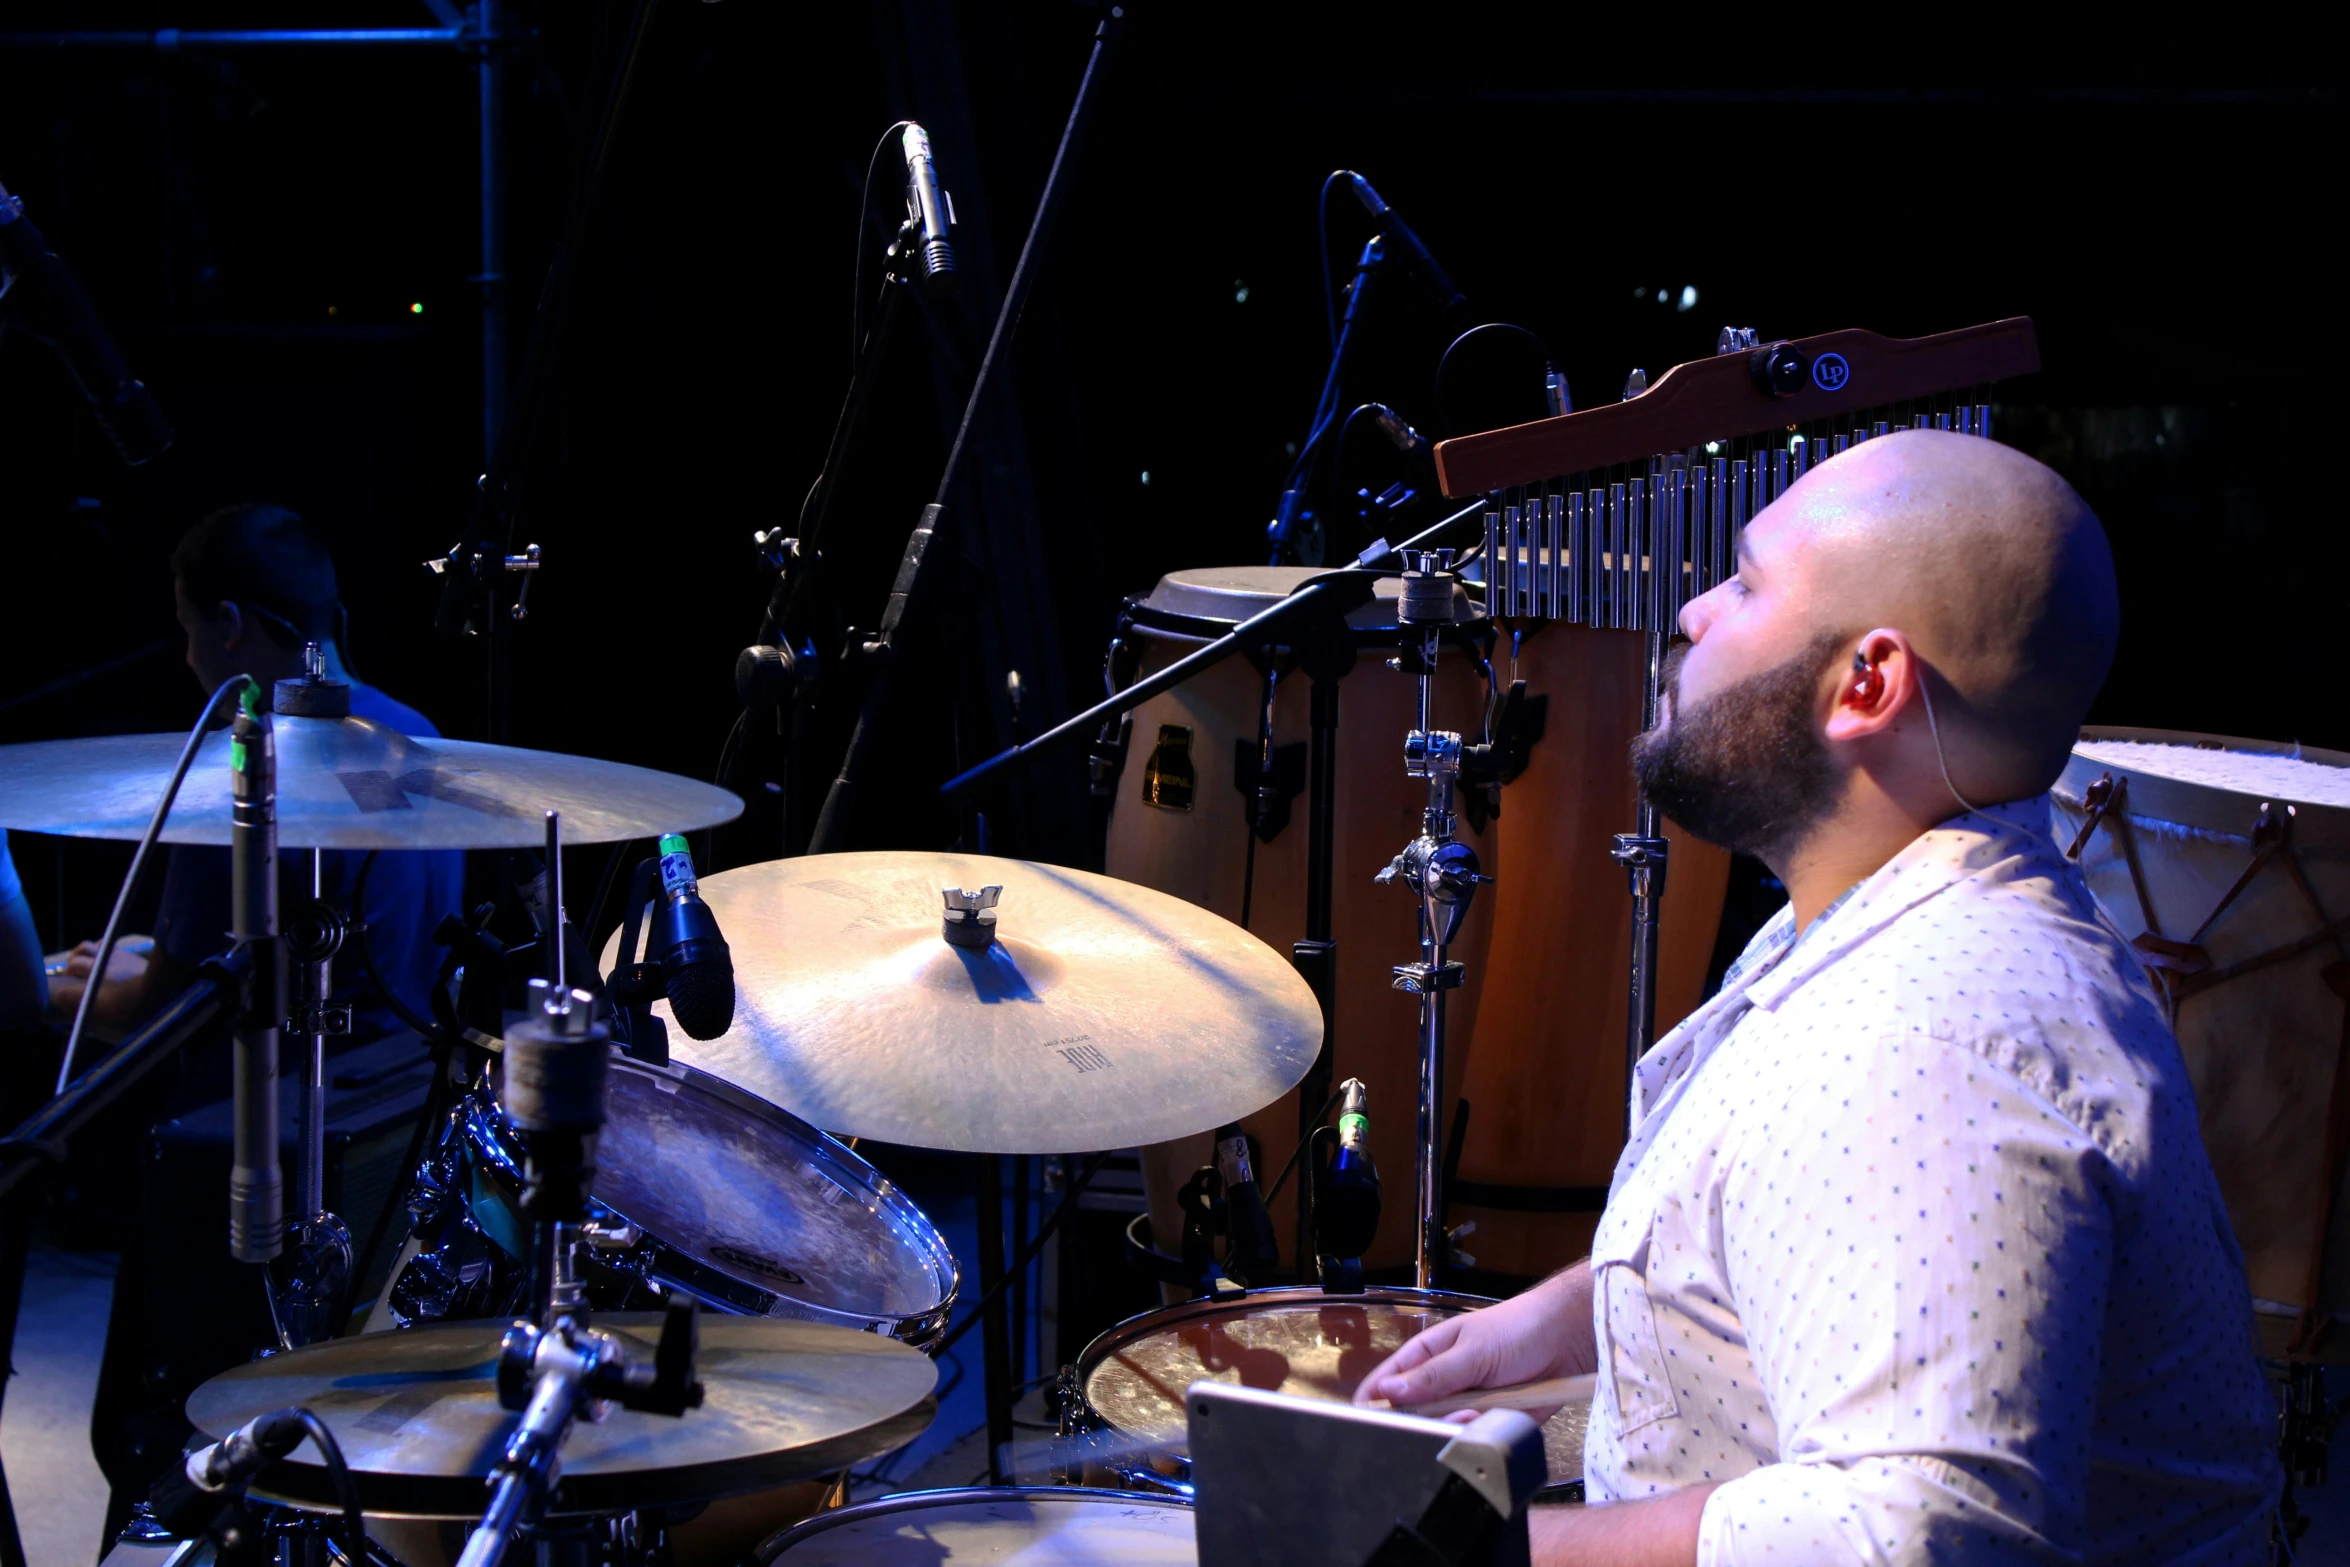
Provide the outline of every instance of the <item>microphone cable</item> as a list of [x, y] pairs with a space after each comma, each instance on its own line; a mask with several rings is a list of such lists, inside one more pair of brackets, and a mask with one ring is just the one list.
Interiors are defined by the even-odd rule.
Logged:
[[121, 921], [138, 886], [148, 858], [222, 700], [232, 692], [249, 685], [258, 696], [261, 687], [249, 675], [234, 675], [212, 694], [191, 731], [166, 788], [137, 847], [106, 924], [96, 958], [78, 1002], [62, 1056], [54, 1092], [62, 1094], [71, 1080], [75, 1056], [119, 937]]

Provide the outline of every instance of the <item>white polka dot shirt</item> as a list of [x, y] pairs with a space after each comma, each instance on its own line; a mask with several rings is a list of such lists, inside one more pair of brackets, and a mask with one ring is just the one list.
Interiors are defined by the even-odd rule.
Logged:
[[2201, 1143], [2183, 1059], [2135, 961], [2051, 839], [2046, 798], [1963, 815], [1922, 836], [1795, 939], [1788, 910], [1756, 937], [1721, 992], [1642, 1058], [1634, 1087], [1637, 1128], [1618, 1165], [1592, 1256], [1600, 1369], [1585, 1464], [1593, 1501], [1635, 1499], [1718, 1480], [1701, 1525], [1701, 1564], [2031, 1562], [2248, 1564], [2267, 1560], [2268, 1517], [2279, 1487], [2272, 1404], [2256, 1362], [2244, 1268]]

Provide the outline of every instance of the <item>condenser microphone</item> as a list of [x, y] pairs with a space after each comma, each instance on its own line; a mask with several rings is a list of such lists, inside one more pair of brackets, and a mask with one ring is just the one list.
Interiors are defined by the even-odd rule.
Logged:
[[1337, 1150], [1318, 1186], [1314, 1207], [1317, 1246], [1324, 1255], [1337, 1258], [1360, 1257], [1375, 1237], [1382, 1211], [1380, 1180], [1368, 1148], [1367, 1089], [1360, 1079], [1350, 1078], [1343, 1083]]
[[33, 221], [24, 215], [21, 201], [0, 188], [0, 316], [49, 346], [59, 355], [98, 423], [127, 464], [136, 466], [153, 459], [170, 446], [174, 433], [142, 383], [136, 380], [105, 330], [86, 292]]
[[1267, 1211], [1252, 1166], [1248, 1139], [1237, 1121], [1218, 1128], [1215, 1140], [1216, 1161], [1223, 1187], [1227, 1244], [1226, 1273], [1244, 1286], [1270, 1282], [1270, 1276], [1279, 1266], [1279, 1254], [1272, 1221]]
[[1347, 178], [1356, 198], [1409, 269], [1418, 275], [1429, 289], [1440, 311], [1449, 316], [1467, 310], [1467, 301], [1418, 236], [1401, 217], [1361, 175], [1348, 171]]
[[697, 1040], [715, 1040], [731, 1028], [735, 1006], [735, 985], [730, 951], [719, 930], [714, 913], [701, 897], [687, 841], [672, 833], [660, 839], [659, 865], [662, 889], [648, 945], [665, 966], [672, 1015], [686, 1034]]
[[908, 122], [900, 139], [908, 172], [908, 216], [919, 225], [923, 275], [933, 295], [944, 296], [952, 293], [958, 281], [950, 234], [953, 219], [950, 199], [939, 185], [930, 140], [921, 125]]

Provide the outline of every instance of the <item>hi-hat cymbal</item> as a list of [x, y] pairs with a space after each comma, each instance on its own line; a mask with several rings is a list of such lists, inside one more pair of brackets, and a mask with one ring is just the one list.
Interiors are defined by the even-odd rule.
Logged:
[[[727, 870], [700, 883], [732, 951], [738, 998], [732, 1029], [715, 1041], [695, 1042], [670, 1024], [670, 1053], [835, 1133], [945, 1150], [1004, 1153], [1077, 1152], [1152, 1143], [1211, 1129], [1275, 1101], [1305, 1075], [1319, 1051], [1323, 1024], [1314, 994], [1280, 953], [1233, 922], [1159, 891], [1083, 871], [988, 857], [923, 851], [816, 855]], [[993, 940], [977, 951], [944, 940], [942, 889], [1001, 886]]]
[[[601, 1423], [578, 1422], [567, 1440], [550, 1512], [575, 1513], [716, 1499], [830, 1473], [910, 1441], [934, 1414], [935, 1366], [925, 1355], [891, 1339], [841, 1327], [767, 1318], [705, 1316], [700, 1323], [696, 1370], [706, 1402], [678, 1418], [617, 1409]], [[499, 1406], [495, 1384], [502, 1320], [368, 1334], [309, 1346], [234, 1368], [204, 1383], [187, 1401], [187, 1419], [215, 1440], [262, 1412], [297, 1405], [315, 1411], [333, 1431], [370, 1513], [432, 1517], [478, 1517], [492, 1466], [520, 1416]], [[252, 1493], [267, 1500], [331, 1508], [336, 1497], [322, 1457], [307, 1440], [292, 1457], [264, 1471]], [[598, 1316], [596, 1325], [634, 1340], [649, 1361], [662, 1319], [655, 1313]]]
[[[275, 716], [278, 840], [283, 847], [355, 850], [518, 848], [543, 844], [545, 810], [558, 810], [565, 843], [611, 842], [717, 825], [741, 814], [741, 800], [724, 789], [649, 769], [549, 752], [443, 739], [415, 740], [371, 720]], [[142, 834], [185, 744], [184, 735], [97, 736], [0, 747], [0, 826], [65, 836], [137, 840]], [[162, 832], [163, 842], [222, 845], [231, 842], [229, 735], [225, 730], [206, 736]]]

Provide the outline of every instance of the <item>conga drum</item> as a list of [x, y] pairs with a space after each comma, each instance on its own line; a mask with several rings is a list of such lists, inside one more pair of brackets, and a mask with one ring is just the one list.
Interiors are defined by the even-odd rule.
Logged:
[[[1528, 1205], [1514, 1210], [1455, 1200], [1453, 1218], [1478, 1222], [1465, 1248], [1485, 1271], [1537, 1276], [1583, 1254], [1623, 1133], [1631, 917], [1625, 873], [1609, 856], [1613, 835], [1633, 827], [1636, 800], [1626, 755], [1641, 722], [1644, 634], [1555, 624], [1500, 640], [1493, 657], [1500, 686], [1522, 677], [1545, 716], [1524, 772], [1502, 790], [1502, 813], [1479, 829], [1464, 806], [1459, 829], [1496, 883], [1480, 891], [1451, 954], [1467, 972], [1448, 1000], [1447, 1127], [1464, 1092], [1473, 1107], [1459, 1168], [1464, 1193]], [[1416, 998], [1392, 989], [1393, 966], [1418, 959], [1414, 898], [1372, 880], [1418, 832], [1427, 786], [1404, 773], [1403, 739], [1415, 722], [1416, 680], [1386, 666], [1399, 646], [1392, 579], [1352, 620], [1358, 660], [1343, 683], [1336, 747], [1333, 930], [1339, 957], [1331, 1082], [1359, 1076], [1370, 1090], [1370, 1143], [1388, 1194], [1366, 1268], [1397, 1270], [1411, 1261], [1418, 1054]], [[1249, 799], [1235, 783], [1235, 748], [1257, 748], [1268, 707], [1275, 751], [1308, 743], [1309, 682], [1236, 656], [1140, 706], [1112, 807], [1104, 869], [1241, 921], [1276, 945], [1304, 937], [1307, 801], [1300, 796], [1288, 827], [1250, 852]], [[1278, 600], [1315, 573], [1307, 568], [1236, 567], [1172, 573], [1128, 610], [1119, 634], [1140, 649], [1139, 675], [1163, 668]], [[1675, 834], [1664, 913], [1660, 1031], [1697, 1004], [1719, 921], [1728, 856]], [[1212, 1151], [1205, 1134], [1143, 1150], [1153, 1233], [1165, 1250], [1181, 1230], [1176, 1191]], [[1489, 691], [1484, 673], [1465, 652], [1449, 644], [1439, 658], [1433, 723], [1482, 740]], [[1268, 1186], [1298, 1141], [1295, 1093], [1243, 1122], [1264, 1148]], [[1275, 1217], [1287, 1263], [1292, 1246], [1286, 1192]], [[1463, 598], [1463, 630], [1490, 637], [1491, 628]]]
[[2158, 730], [2087, 728], [2054, 792], [2057, 838], [2078, 861], [2099, 905], [2136, 949], [2163, 990], [2195, 1090], [2201, 1127], [2274, 1352], [2303, 1311], [2331, 1318], [2350, 1310], [2350, 1206], [2342, 1197], [2344, 1153], [2350, 1141], [2350, 755], [2260, 741]]

